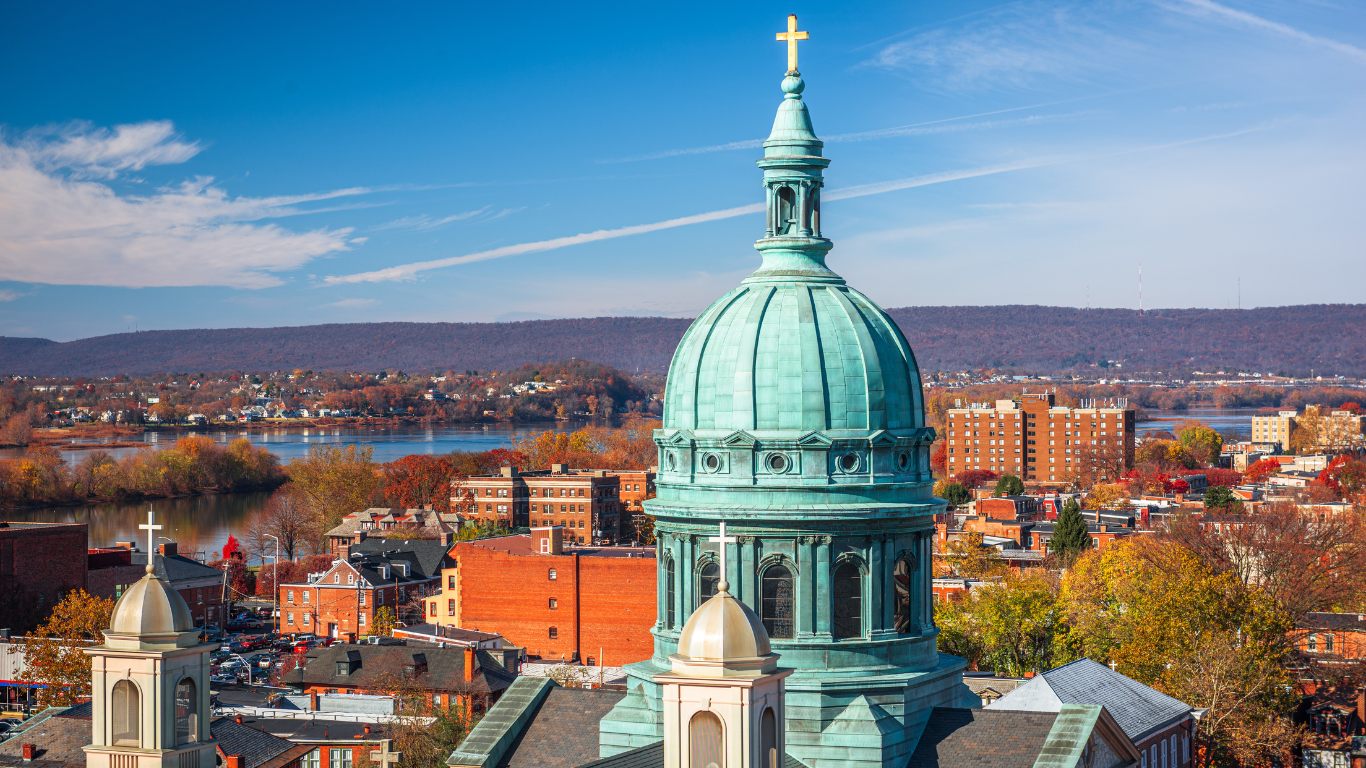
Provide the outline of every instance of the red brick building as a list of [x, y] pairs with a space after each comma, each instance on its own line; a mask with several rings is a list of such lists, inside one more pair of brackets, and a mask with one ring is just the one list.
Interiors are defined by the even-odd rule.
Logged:
[[1135, 413], [1123, 399], [1103, 404], [1085, 400], [1079, 408], [1056, 407], [1053, 393], [1025, 393], [1017, 400], [998, 400], [994, 404], [983, 403], [948, 410], [945, 425], [948, 474], [953, 475], [972, 469], [1016, 475], [1028, 483], [1069, 483], [1079, 480], [1115, 479], [1134, 465]]
[[[558, 526], [564, 528], [567, 542], [582, 545], [611, 544], [618, 540], [623, 507], [621, 496], [623, 481], [619, 475], [605, 470], [571, 470], [557, 463], [549, 470], [522, 472], [513, 467], [504, 467], [499, 475], [475, 476], [459, 482], [452, 487], [452, 507], [468, 520], [492, 522], [511, 528]], [[643, 483], [633, 479], [632, 486], [652, 487], [652, 479]]]
[[336, 638], [347, 638], [369, 634], [378, 608], [389, 607], [400, 620], [418, 619], [422, 599], [438, 589], [441, 569], [448, 564], [446, 553], [449, 540], [420, 541], [369, 539], [357, 545], [341, 547], [338, 557], [326, 571], [308, 575], [307, 581], [280, 585], [279, 590], [280, 630], [287, 633], [309, 633]]
[[525, 649], [528, 656], [613, 666], [648, 659], [653, 652], [650, 630], [656, 619], [656, 563], [654, 549], [618, 547], [561, 549], [556, 543], [553, 529], [535, 529], [529, 534], [455, 543], [451, 550], [457, 576], [454, 598], [445, 590], [430, 603], [442, 611], [449, 599], [456, 599], [462, 627], [496, 634]]
[[[197, 626], [220, 624], [225, 620], [223, 605], [223, 572], [178, 554], [177, 543], [165, 543], [158, 548], [154, 564], [157, 576], [171, 584], [186, 601]], [[86, 589], [90, 594], [117, 600], [127, 588], [141, 579], [146, 573], [147, 553], [133, 551], [131, 542], [116, 547], [88, 550], [88, 572]]]
[[447, 708], [456, 707], [480, 715], [510, 686], [516, 675], [505, 668], [499, 659], [487, 651], [468, 648], [440, 648], [432, 646], [383, 646], [335, 644], [329, 647], [318, 647], [308, 652], [303, 663], [281, 676], [281, 682], [305, 694], [389, 694], [398, 682], [422, 692], [434, 705]]
[[86, 524], [25, 522], [0, 522], [0, 613], [15, 612], [11, 621], [20, 622], [36, 608], [40, 613], [57, 603], [65, 592], [86, 587], [88, 531]]

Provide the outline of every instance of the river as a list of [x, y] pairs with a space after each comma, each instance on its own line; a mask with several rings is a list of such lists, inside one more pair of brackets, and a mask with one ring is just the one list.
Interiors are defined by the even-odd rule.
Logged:
[[[481, 451], [512, 446], [514, 441], [525, 434], [547, 430], [572, 431], [587, 423], [561, 422], [551, 425], [452, 425], [375, 428], [288, 428], [243, 432], [227, 428], [196, 433], [224, 442], [243, 437], [279, 456], [283, 463], [306, 454], [311, 446], [319, 444], [354, 444], [372, 448], [375, 461], [386, 462], [414, 454], [445, 454], [456, 450]], [[150, 501], [165, 529], [162, 534], [182, 543], [182, 550], [220, 551], [230, 534], [239, 531], [251, 514], [267, 500], [268, 493], [245, 493]], [[87, 522], [91, 546], [107, 546], [116, 541], [141, 541], [137, 526], [144, 521], [149, 503], [43, 508], [3, 512], [3, 518], [16, 521]], [[1148, 410], [1151, 420], [1137, 423], [1139, 433], [1170, 429], [1181, 419], [1200, 420], [1218, 431], [1238, 430], [1247, 435], [1255, 409], [1194, 409], [1183, 412]], [[154, 446], [167, 446], [184, 433], [145, 432], [139, 439]], [[67, 461], [78, 461], [85, 451], [63, 451]], [[8, 458], [22, 454], [22, 449], [0, 451], [0, 456]], [[136, 448], [116, 448], [107, 451], [117, 457]]]

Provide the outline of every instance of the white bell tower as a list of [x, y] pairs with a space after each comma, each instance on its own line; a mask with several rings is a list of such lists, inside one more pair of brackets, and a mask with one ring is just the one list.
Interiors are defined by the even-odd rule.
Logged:
[[[681, 631], [677, 653], [670, 655], [671, 672], [654, 676], [653, 680], [663, 686], [664, 768], [782, 768], [785, 762], [784, 680], [793, 670], [777, 670], [778, 655], [771, 652], [769, 639], [760, 619], [743, 603], [730, 595], [728, 583], [723, 580], [718, 585], [718, 592], [694, 612]], [[722, 556], [727, 538], [721, 528]], [[720, 573], [727, 573], [723, 562]]]
[[209, 654], [217, 644], [201, 642], [187, 603], [168, 583], [155, 576], [153, 538], [157, 526], [149, 509], [147, 524], [139, 527], [149, 532], [147, 574], [126, 591], [115, 607], [104, 645], [85, 650], [92, 658], [92, 744], [84, 747], [88, 768], [215, 768], [215, 745], [209, 729]]

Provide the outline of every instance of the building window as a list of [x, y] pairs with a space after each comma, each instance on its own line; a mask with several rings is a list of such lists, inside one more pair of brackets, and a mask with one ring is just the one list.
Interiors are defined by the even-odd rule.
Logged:
[[1317, 634], [1310, 634], [1308, 638], [1307, 645], [1307, 650], [1310, 652], [1317, 652]]
[[310, 592], [305, 589], [302, 593], [302, 602], [306, 605], [310, 603]]
[[115, 584], [115, 590], [114, 595], [116, 599], [121, 598], [122, 595], [125, 588], [123, 584]]
[[199, 587], [196, 591], [196, 599], [198, 603], [203, 604], [203, 589]]
[[553, 610], [557, 609], [557, 599], [552, 597], [548, 601], [549, 609]]
[[366, 626], [367, 621], [366, 618], [366, 614], [362, 613], [358, 613], [358, 626], [362, 627]]
[[1324, 636], [1324, 653], [1334, 653], [1334, 637], [1331, 633]]
[[558, 639], [558, 632], [557, 627], [552, 626], [548, 628], [548, 635], [549, 639]]
[[294, 613], [291, 611], [286, 613], [287, 624], [292, 625], [294, 624]]
[[699, 606], [709, 598], [717, 594], [720, 577], [719, 565], [714, 562], [708, 562], [702, 568], [699, 575], [698, 602]]
[[673, 629], [675, 622], [675, 569], [673, 560], [671, 558], [667, 560], [665, 570], [665, 629]]
[[185, 678], [178, 683], [175, 690], [175, 720], [176, 742], [177, 746], [198, 742], [198, 727], [196, 686], [191, 679]]
[[300, 768], [320, 768], [320, 749], [313, 749], [302, 757], [300, 763]]
[[760, 739], [761, 749], [761, 768], [781, 768], [783, 763], [780, 759], [776, 722], [776, 716], [773, 709], [770, 707], [765, 709], [761, 719]]
[[557, 579], [557, 573], [556, 569], [552, 568], [548, 570], [548, 579], [553, 581]]
[[915, 602], [912, 593], [914, 576], [916, 569], [916, 563], [908, 557], [901, 557], [895, 563], [893, 569], [893, 583], [895, 600], [894, 609], [894, 627], [897, 633], [905, 634], [913, 632], [916, 619], [914, 610]]
[[358, 595], [358, 605], [363, 607], [366, 603], [366, 593], [363, 591], [361, 591], [357, 593]]
[[340, 582], [340, 574], [334, 574], [334, 584], [339, 584]]
[[291, 590], [287, 590], [286, 596], [286, 602], [290, 604], [294, 604], [294, 590], [290, 589]]
[[305, 627], [310, 625], [310, 617], [311, 615], [307, 613], [302, 613], [302, 623]]
[[349, 747], [335, 748], [330, 748], [329, 759], [329, 768], [352, 768], [353, 760], [353, 750]]
[[836, 568], [833, 575], [833, 637], [838, 638], [850, 638], [862, 636], [863, 632], [861, 620], [861, 591], [862, 575], [861, 570], [856, 563], [846, 561]]
[[719, 717], [710, 711], [700, 711], [693, 716], [689, 723], [689, 741], [690, 761], [689, 768], [725, 768], [723, 724]]
[[773, 565], [764, 571], [762, 577], [762, 621], [770, 637], [775, 638], [791, 638], [793, 634], [792, 620], [793, 608], [793, 581], [791, 573], [784, 565]]
[[455, 599], [448, 599], [448, 616], [455, 616]]
[[429, 604], [429, 615], [433, 617], [437, 615], [437, 606], [436, 601], [431, 601]]
[[135, 684], [129, 680], [121, 680], [114, 685], [112, 693], [113, 735], [114, 745], [138, 746], [139, 737], [140, 694]]
[[353, 585], [354, 585], [355, 581], [355, 575], [353, 574], [348, 574], [348, 584]]

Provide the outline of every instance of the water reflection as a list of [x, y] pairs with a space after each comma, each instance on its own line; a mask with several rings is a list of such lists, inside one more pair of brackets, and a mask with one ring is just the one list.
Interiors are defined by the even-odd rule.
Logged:
[[[215, 559], [212, 553], [220, 553], [230, 533], [239, 533], [252, 512], [261, 507], [269, 496], [267, 492], [247, 493], [153, 500], [149, 504], [157, 512], [157, 522], [165, 527], [158, 534], [178, 542], [181, 554], [198, 549], [209, 559]], [[89, 530], [89, 543], [91, 547], [109, 546], [119, 541], [136, 541], [142, 549], [146, 549], [146, 532], [138, 530], [138, 525], [145, 522], [149, 501], [133, 504], [114, 504], [11, 510], [3, 512], [4, 518], [12, 521], [86, 523]]]

